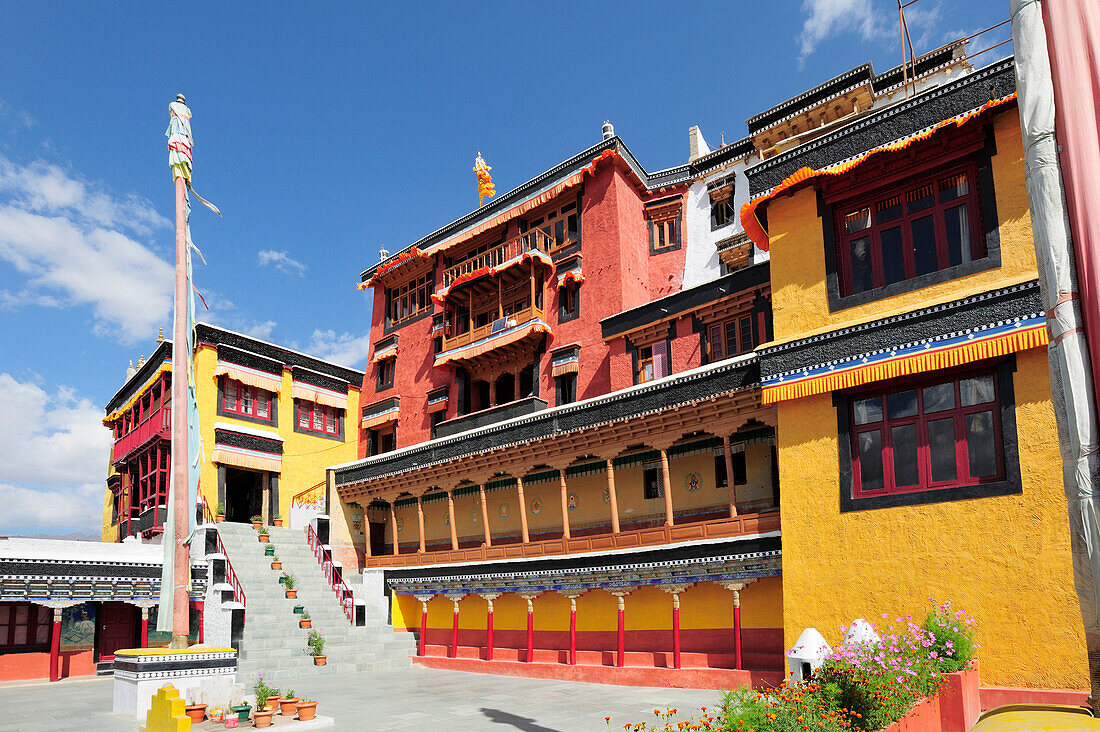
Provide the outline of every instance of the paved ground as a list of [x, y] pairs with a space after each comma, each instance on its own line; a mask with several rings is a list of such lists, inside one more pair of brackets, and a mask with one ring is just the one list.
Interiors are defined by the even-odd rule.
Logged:
[[[379, 731], [444, 730], [448, 732], [577, 732], [607, 730], [603, 717], [611, 715], [611, 730], [620, 730], [627, 721], [653, 720], [653, 708], [675, 707], [688, 714], [702, 706], [714, 707], [721, 694], [711, 691], [625, 687], [449, 671], [414, 667], [384, 673], [368, 672], [301, 681], [294, 691], [319, 699], [319, 713], [336, 717], [335, 729]], [[106, 678], [0, 687], [0, 703], [7, 711], [7, 717], [0, 721], [0, 729], [27, 732], [66, 730], [94, 730], [136, 732], [139, 724], [111, 714], [113, 680]]]

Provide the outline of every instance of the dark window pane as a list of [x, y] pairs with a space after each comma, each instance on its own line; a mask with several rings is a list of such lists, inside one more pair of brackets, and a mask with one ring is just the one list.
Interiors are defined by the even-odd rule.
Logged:
[[949, 261], [952, 266], [971, 261], [972, 257], [967, 206], [964, 204], [944, 211], [944, 217]]
[[852, 277], [852, 293], [858, 293], [873, 289], [873, 274], [869, 237], [863, 237], [849, 242]]
[[929, 443], [931, 463], [931, 476], [933, 482], [949, 481], [957, 479], [954, 418], [931, 420], [928, 424]]
[[864, 208], [857, 211], [850, 213], [845, 216], [845, 232], [849, 234], [869, 228], [871, 224], [870, 208]]
[[882, 257], [882, 265], [884, 280], [884, 285], [886, 285], [906, 279], [904, 257], [902, 246], [901, 227], [895, 227], [881, 232], [880, 237]]
[[747, 353], [753, 349], [753, 343], [751, 321], [750, 317], [746, 316], [741, 318], [739, 323], [740, 335], [740, 345], [742, 353]]
[[940, 411], [948, 409], [953, 409], [955, 405], [954, 384], [949, 382], [944, 384], [928, 387], [923, 390], [924, 410], [927, 413]]
[[894, 477], [894, 483], [896, 487], [915, 486], [919, 483], [917, 461], [916, 425], [910, 424], [893, 427], [891, 431]]
[[873, 422], [881, 421], [883, 417], [882, 408], [882, 401], [880, 397], [871, 398], [855, 401], [853, 405], [854, 420], [856, 425], [861, 425]]
[[898, 393], [887, 395], [887, 414], [890, 419], [913, 416], [917, 414], [917, 392], [914, 390]]
[[960, 395], [962, 406], [970, 406], [990, 402], [994, 400], [994, 382], [991, 374], [960, 380]]
[[968, 194], [968, 182], [966, 173], [961, 173], [939, 180], [940, 201], [947, 201]]
[[578, 227], [577, 225], [578, 219], [576, 214], [572, 214], [567, 218], [568, 232], [568, 239], [574, 241], [578, 238]]
[[966, 416], [966, 436], [968, 451], [970, 477], [974, 478], [997, 475], [998, 471], [994, 438], [992, 411], [986, 411]]
[[933, 184], [930, 183], [906, 194], [906, 211], [910, 214], [924, 210], [934, 205], [935, 201], [934, 188]]
[[938, 262], [934, 222], [933, 217], [929, 215], [911, 222], [911, 231], [916, 275], [920, 275], [934, 272], [939, 269]]
[[735, 485], [745, 485], [747, 482], [747, 471], [746, 454], [743, 450], [732, 454], [732, 462]]
[[899, 218], [902, 214], [902, 207], [901, 196], [898, 195], [876, 204], [875, 223], [880, 224]]
[[866, 491], [880, 490], [884, 488], [881, 442], [881, 434], [879, 430], [874, 430], [861, 433], [857, 436], [861, 483], [861, 490]]

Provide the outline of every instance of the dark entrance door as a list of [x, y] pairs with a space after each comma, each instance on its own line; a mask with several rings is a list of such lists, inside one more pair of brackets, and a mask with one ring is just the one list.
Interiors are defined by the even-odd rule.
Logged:
[[381, 556], [385, 554], [385, 539], [384, 535], [385, 529], [385, 524], [380, 523], [368, 522], [368, 538], [372, 555], [376, 557]]
[[253, 471], [227, 467], [225, 481], [226, 521], [245, 523], [249, 522], [252, 516], [262, 514], [262, 482], [263, 472]]
[[118, 649], [132, 648], [138, 646], [137, 633], [137, 608], [124, 603], [110, 602], [103, 602], [100, 613], [99, 652], [100, 660], [111, 660]]

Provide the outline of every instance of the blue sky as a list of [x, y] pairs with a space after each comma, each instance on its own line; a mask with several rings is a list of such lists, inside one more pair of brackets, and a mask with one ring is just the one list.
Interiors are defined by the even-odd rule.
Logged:
[[[477, 207], [472, 161], [479, 149], [492, 167], [498, 192], [510, 189], [599, 140], [601, 123], [608, 118], [644, 166], [653, 170], [686, 162], [688, 127], [697, 123], [711, 146], [743, 137], [746, 118], [867, 60], [881, 71], [900, 63], [896, 7], [892, 0], [775, 0], [765, 3], [487, 3], [369, 4], [194, 3], [153, 8], [147, 3], [80, 4], [43, 2], [6, 7], [0, 41], [0, 313], [0, 534], [98, 532], [109, 440], [100, 423], [104, 404], [121, 385], [128, 360], [151, 353], [158, 325], [169, 330], [173, 199], [164, 140], [168, 103], [182, 90], [194, 114], [196, 191], [220, 205], [222, 220], [196, 207], [191, 229], [210, 266], [198, 266], [195, 279], [211, 308], [206, 320], [362, 368], [368, 351], [369, 300], [354, 288], [359, 271], [377, 259], [380, 245], [394, 251]], [[1005, 0], [922, 0], [907, 11], [918, 54], [998, 22], [1009, 15]], [[1003, 49], [979, 57], [982, 66]]]

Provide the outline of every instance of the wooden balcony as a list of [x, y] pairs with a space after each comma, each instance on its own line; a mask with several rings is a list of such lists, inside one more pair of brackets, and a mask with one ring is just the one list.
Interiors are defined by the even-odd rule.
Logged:
[[531, 306], [524, 309], [489, 322], [487, 325], [472, 328], [465, 333], [443, 338], [443, 352], [449, 351], [488, 338], [497, 333], [502, 333], [518, 326], [536, 319], [546, 321], [545, 309]]
[[408, 567], [439, 564], [474, 564], [494, 560], [520, 558], [541, 558], [634, 548], [657, 547], [675, 543], [709, 539], [721, 539], [780, 530], [779, 512], [767, 512], [672, 526], [659, 526], [607, 534], [487, 547], [483, 546], [464, 549], [368, 557], [364, 560], [364, 568], [387, 567]]
[[462, 261], [444, 270], [442, 282], [443, 287], [448, 287], [459, 277], [482, 269], [496, 267], [508, 261], [519, 257], [526, 252], [536, 250], [549, 253], [554, 245], [554, 240], [542, 231], [536, 229], [517, 236], [485, 251]]
[[158, 437], [167, 440], [171, 439], [171, 407], [165, 407], [153, 412], [132, 430], [115, 441], [113, 452], [113, 463], [118, 464], [137, 449]]

